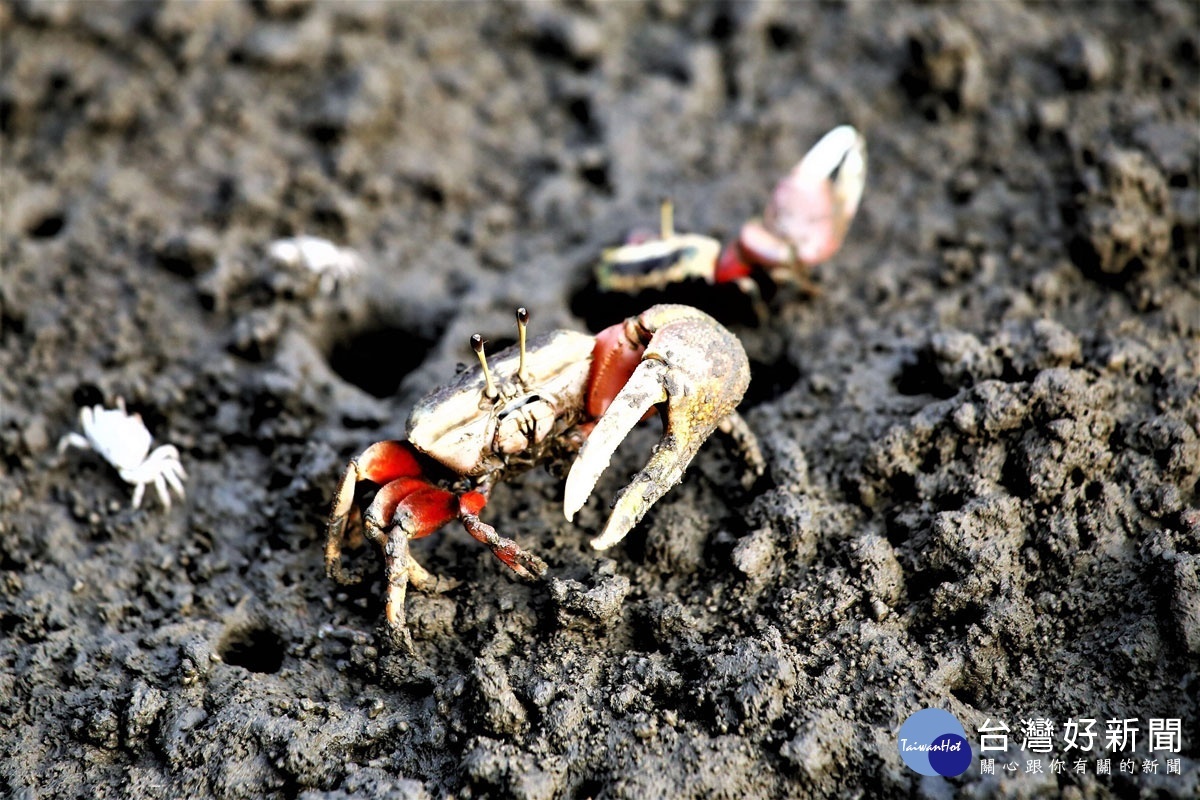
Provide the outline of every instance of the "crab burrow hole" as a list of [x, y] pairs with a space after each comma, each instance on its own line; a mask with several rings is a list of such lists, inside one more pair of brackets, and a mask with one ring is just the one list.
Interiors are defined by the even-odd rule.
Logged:
[[223, 661], [228, 664], [241, 667], [251, 672], [266, 674], [273, 674], [279, 671], [283, 663], [285, 649], [283, 639], [266, 625], [251, 625], [235, 628], [225, 635], [219, 646], [219, 653]]
[[445, 325], [429, 324], [399, 324], [390, 320], [374, 323], [336, 338], [329, 349], [328, 360], [331, 369], [343, 379], [377, 398], [388, 398], [395, 394], [405, 376], [419, 366], [441, 337]]

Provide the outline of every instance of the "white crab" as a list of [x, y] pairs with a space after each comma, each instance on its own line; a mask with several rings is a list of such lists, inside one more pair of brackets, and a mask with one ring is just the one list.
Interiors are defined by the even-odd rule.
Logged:
[[178, 450], [172, 445], [162, 445], [150, 452], [152, 437], [139, 415], [127, 413], [123, 399], [117, 398], [117, 409], [105, 409], [101, 404], [80, 409], [80, 418], [83, 434], [72, 432], [60, 439], [58, 447], [60, 453], [69, 447], [94, 450], [115, 468], [123, 480], [135, 486], [132, 498], [132, 508], [139, 508], [146, 485], [153, 483], [162, 505], [169, 510], [171, 503], [168, 486], [182, 498], [185, 494], [182, 480], [187, 477], [180, 460]]
[[335, 291], [340, 283], [355, 277], [365, 268], [365, 261], [354, 249], [341, 247], [326, 239], [308, 235], [275, 240], [268, 247], [268, 258], [289, 267], [303, 267], [319, 277], [319, 287], [322, 294], [329, 295]]

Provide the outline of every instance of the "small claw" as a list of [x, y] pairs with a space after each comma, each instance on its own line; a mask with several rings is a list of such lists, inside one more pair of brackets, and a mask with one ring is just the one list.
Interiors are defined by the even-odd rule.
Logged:
[[853, 126], [843, 125], [828, 132], [808, 152], [797, 165], [775, 188], [765, 216], [765, 230], [778, 238], [778, 243], [794, 246], [796, 258], [803, 264], [813, 265], [829, 259], [839, 250], [860, 203], [865, 186], [867, 165], [865, 140]]
[[733, 413], [749, 384], [749, 362], [738, 339], [708, 315], [686, 306], [655, 306], [630, 322], [649, 339], [643, 359], [602, 416], [581, 449], [566, 481], [564, 508], [569, 520], [583, 505], [619, 443], [649, 408], [665, 401], [665, 433], [644, 469], [618, 494], [603, 532], [591, 542], [594, 549], [604, 550], [621, 541], [663, 494], [677, 484], [701, 445]]

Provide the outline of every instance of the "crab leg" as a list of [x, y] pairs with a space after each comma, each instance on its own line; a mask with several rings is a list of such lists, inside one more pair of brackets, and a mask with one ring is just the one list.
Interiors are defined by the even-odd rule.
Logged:
[[357, 484], [364, 480], [381, 485], [362, 518], [362, 534], [380, 548], [383, 557], [386, 586], [385, 615], [394, 643], [408, 652], [413, 652], [412, 638], [407, 630], [404, 602], [409, 583], [423, 591], [445, 591], [458, 583], [434, 575], [417, 563], [410, 554], [409, 540], [428, 536], [457, 518], [472, 537], [488, 545], [499, 559], [524, 578], [538, 578], [546, 571], [546, 564], [510, 540], [499, 535], [477, 516], [487, 504], [486, 491], [470, 491], [457, 495], [428, 481], [411, 445], [395, 440], [376, 443], [350, 462], [339, 484], [327, 526], [326, 569], [329, 576], [342, 584], [353, 581], [342, 571], [341, 556], [349, 520], [355, 509], [354, 501]]
[[[641, 360], [603, 413], [581, 449], [565, 483], [564, 511], [569, 520], [582, 507], [621, 441], [649, 409], [664, 402], [664, 434], [645, 468], [618, 494], [603, 532], [591, 542], [598, 551], [618, 543], [641, 519], [652, 504], [678, 482], [701, 445], [720, 426], [746, 434], [744, 423], [729, 421], [749, 384], [749, 363], [739, 340], [709, 316], [687, 306], [659, 305], [617, 327], [624, 331], [627, 347], [645, 347]], [[599, 347], [608, 330], [597, 337]]]
[[743, 418], [738, 413], [733, 412], [718, 424], [718, 429], [729, 438], [745, 466], [741, 481], [745, 489], [750, 489], [758, 478], [765, 472], [766, 464], [756, 437]]
[[357, 583], [356, 579], [346, 576], [342, 568], [341, 555], [350, 516], [354, 509], [355, 490], [358, 483], [365, 480], [382, 485], [401, 477], [419, 478], [423, 471], [410, 446], [403, 441], [389, 440], [375, 443], [349, 463], [338, 485], [327, 524], [325, 558], [326, 572], [329, 577], [342, 584]]
[[500, 536], [493, 527], [481, 521], [476, 514], [465, 512], [460, 517], [468, 533], [477, 540], [487, 545], [498, 558], [520, 576], [532, 580], [542, 577], [548, 567], [540, 558], [523, 549], [513, 540]]

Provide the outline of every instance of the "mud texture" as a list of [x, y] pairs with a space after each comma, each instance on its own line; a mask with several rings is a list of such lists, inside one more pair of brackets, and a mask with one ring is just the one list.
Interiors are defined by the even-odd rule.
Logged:
[[[3, 231], [0, 462], [0, 795], [8, 797], [428, 798], [946, 796], [1195, 797], [1200, 788], [1200, 178], [1200, 22], [1195, 2], [923, 5], [880, 3], [319, 3], [266, 0], [254, 3], [0, 2]], [[497, 490], [484, 518], [550, 564], [544, 583], [523, 583], [457, 527], [413, 545], [423, 565], [462, 584], [440, 596], [409, 594], [415, 659], [383, 648], [379, 578], [346, 591], [323, 576], [323, 518], [345, 461], [375, 439], [400, 437], [412, 402], [470, 358], [469, 334], [511, 343], [515, 306], [531, 309], [534, 330], [599, 328], [663, 299], [694, 304], [718, 317], [745, 342], [754, 378], [741, 410], [763, 442], [769, 473], [753, 492], [740, 489], [735, 459], [713, 442], [621, 547], [599, 556], [589, 548], [611, 498], [649, 456], [659, 429], [636, 429], [574, 524], [563, 519], [561, 478], [539, 469]], [[655, 225], [659, 197], [672, 195], [680, 228], [726, 237], [763, 206], [770, 186], [825, 130], [851, 121], [869, 140], [870, 186], [844, 251], [816, 271], [819, 297], [779, 290], [765, 325], [738, 291], [691, 285], [632, 298], [600, 294], [588, 274], [596, 255], [637, 225]], [[1086, 771], [923, 778], [900, 762], [895, 733], [910, 713], [932, 705], [956, 714], [973, 744], [984, 721], [1091, 717], [1140, 719], [1139, 766], [1150, 717], [1182, 719], [1181, 775]], [[189, 496], [165, 514], [152, 494], [133, 512], [128, 487], [96, 454], [55, 449], [84, 406], [120, 397], [183, 456]], [[332, 293], [263, 257], [270, 241], [299, 232], [327, 237], [362, 253], [368, 268]], [[377, 564], [366, 550], [352, 556], [374, 576]]]

